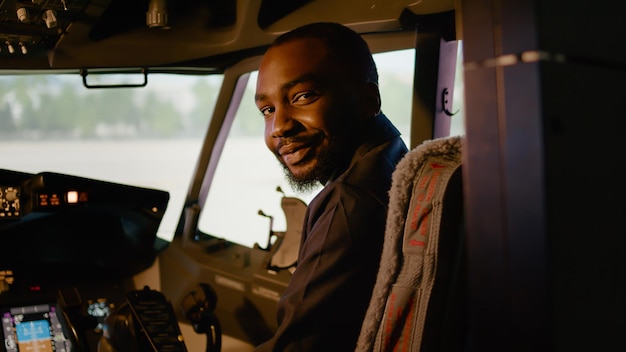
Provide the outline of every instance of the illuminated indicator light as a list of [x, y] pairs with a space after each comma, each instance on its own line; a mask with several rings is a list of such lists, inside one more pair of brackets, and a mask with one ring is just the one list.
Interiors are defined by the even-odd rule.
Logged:
[[158, 208], [157, 207], [153, 207], [152, 210], [152, 212], [156, 213], [157, 211], [158, 213]]
[[78, 202], [79, 196], [77, 191], [68, 191], [67, 194], [67, 202], [70, 204], [74, 204]]
[[56, 194], [52, 194], [50, 198], [50, 205], [52, 205], [57, 206], [61, 204], [61, 202], [59, 196]]
[[41, 286], [37, 285], [34, 285], [30, 286], [30, 291], [41, 291]]

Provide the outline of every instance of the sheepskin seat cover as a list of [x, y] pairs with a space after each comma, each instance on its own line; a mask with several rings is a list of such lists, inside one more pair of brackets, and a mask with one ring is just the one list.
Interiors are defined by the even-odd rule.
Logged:
[[461, 167], [463, 137], [455, 136], [426, 141], [412, 150], [400, 161], [393, 175], [383, 250], [376, 282], [357, 345], [356, 351], [448, 351], [459, 350], [463, 347], [466, 328], [464, 297], [466, 288], [464, 257], [463, 205]]

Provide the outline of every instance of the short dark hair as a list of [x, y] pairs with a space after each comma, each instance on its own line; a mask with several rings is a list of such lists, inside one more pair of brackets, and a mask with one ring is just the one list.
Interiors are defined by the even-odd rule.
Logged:
[[338, 23], [330, 22], [316, 22], [307, 24], [285, 33], [276, 38], [271, 46], [277, 46], [283, 43], [298, 39], [303, 39], [310, 38], [321, 39], [326, 44], [335, 59], [350, 72], [354, 73], [356, 79], [363, 82], [370, 82], [378, 84], [378, 74], [376, 66], [368, 46], [364, 39], [357, 33], [351, 29]]

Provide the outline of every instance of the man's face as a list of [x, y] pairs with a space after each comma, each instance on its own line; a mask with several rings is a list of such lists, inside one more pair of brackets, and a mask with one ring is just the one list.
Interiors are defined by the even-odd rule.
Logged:
[[267, 146], [276, 156], [285, 168], [293, 186], [304, 190], [320, 182], [325, 182], [338, 165], [353, 153], [354, 149], [351, 133], [356, 124], [363, 123], [358, 120], [363, 113], [359, 111], [358, 94], [355, 84], [351, 84], [338, 64], [329, 59], [328, 50], [320, 39], [301, 39], [287, 42], [268, 50], [263, 59], [259, 70], [256, 90], [255, 101], [265, 120], [265, 141]]

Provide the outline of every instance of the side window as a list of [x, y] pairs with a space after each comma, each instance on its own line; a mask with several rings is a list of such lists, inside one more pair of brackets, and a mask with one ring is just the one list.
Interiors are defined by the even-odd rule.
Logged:
[[452, 111], [454, 114], [451, 120], [450, 131], [450, 135], [463, 135], [465, 132], [464, 95], [465, 96], [464, 90], [463, 67], [463, 58], [462, 54], [463, 50], [463, 42], [459, 41], [457, 56], [453, 96], [452, 103]]
[[[240, 244], [251, 247], [256, 243], [266, 246], [271, 224], [274, 231], [284, 231], [286, 227], [283, 211], [280, 206], [281, 193], [277, 191], [278, 186], [286, 195], [301, 198], [307, 203], [316, 195], [317, 191], [307, 194], [298, 194], [293, 191], [284, 179], [283, 172], [278, 162], [266, 147], [264, 141], [264, 125], [263, 120], [254, 103], [254, 96], [256, 81], [256, 73], [252, 73], [240, 106], [223, 150], [199, 223], [199, 228], [202, 232]], [[379, 83], [382, 101], [382, 110], [402, 133], [406, 142], [409, 146], [414, 63], [414, 49], [378, 54], [374, 56], [379, 72]], [[260, 211], [266, 216], [259, 215]]]
[[[265, 246], [268, 240], [271, 225], [274, 231], [283, 231], [287, 228], [280, 204], [282, 195], [277, 189], [280, 188], [286, 195], [299, 197], [308, 203], [315, 194], [295, 194], [283, 177], [282, 167], [265, 145], [264, 138], [264, 121], [254, 102], [254, 98], [257, 75], [254, 71], [250, 76], [243, 97], [224, 145], [206, 201], [199, 220], [198, 227], [201, 232], [252, 248], [255, 243]], [[261, 211], [265, 216], [259, 214]]]

